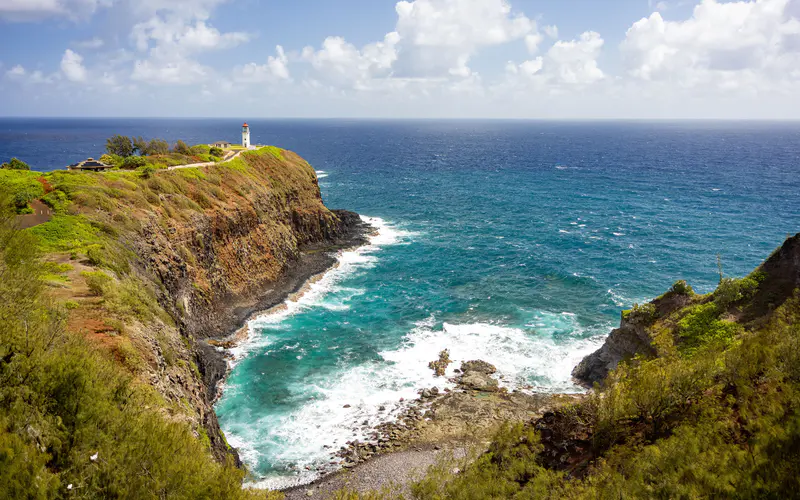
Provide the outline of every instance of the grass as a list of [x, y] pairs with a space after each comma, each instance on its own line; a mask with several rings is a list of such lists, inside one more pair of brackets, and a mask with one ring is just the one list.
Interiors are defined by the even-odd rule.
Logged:
[[80, 215], [56, 215], [49, 221], [28, 230], [37, 237], [40, 249], [46, 252], [52, 252], [75, 251], [84, 252], [88, 250], [89, 246], [102, 243], [104, 238], [100, 230], [85, 217]]

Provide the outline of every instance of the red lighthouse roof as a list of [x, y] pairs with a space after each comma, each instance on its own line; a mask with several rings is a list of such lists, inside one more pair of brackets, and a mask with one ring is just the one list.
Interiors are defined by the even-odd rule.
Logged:
[[245, 122], [243, 125], [243, 127], [248, 127], [248, 124]]

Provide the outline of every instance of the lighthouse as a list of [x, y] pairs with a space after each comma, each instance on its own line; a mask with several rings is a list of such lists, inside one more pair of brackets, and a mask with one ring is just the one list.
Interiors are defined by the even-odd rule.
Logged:
[[245, 122], [242, 127], [242, 146], [245, 148], [249, 148], [251, 143], [250, 138], [250, 130], [248, 124]]

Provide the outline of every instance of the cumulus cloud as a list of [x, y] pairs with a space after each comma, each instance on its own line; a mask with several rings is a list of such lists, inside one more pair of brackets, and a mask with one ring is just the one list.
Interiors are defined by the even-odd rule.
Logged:
[[250, 34], [242, 32], [234, 32], [222, 33], [208, 23], [212, 9], [225, 0], [187, 0], [180, 2], [166, 2], [162, 0], [143, 0], [135, 5], [136, 13], [146, 18], [133, 27], [130, 37], [137, 50], [147, 57], [137, 57], [131, 79], [154, 83], [179, 84], [194, 84], [214, 73], [213, 69], [204, 66], [195, 59], [196, 54], [209, 51], [229, 49], [247, 42], [252, 38]]
[[83, 57], [69, 49], [67, 49], [62, 58], [60, 66], [62, 72], [68, 81], [83, 83], [87, 80], [87, 71], [83, 64]]
[[261, 65], [254, 63], [250, 63], [234, 69], [234, 80], [239, 83], [267, 83], [292, 80], [288, 66], [289, 60], [282, 46], [278, 45], [276, 48], [276, 55], [268, 57], [266, 64]]
[[[416, 0], [397, 2], [396, 7], [398, 18], [396, 29], [402, 49], [396, 65], [396, 73], [400, 76], [427, 77], [468, 77], [472, 72], [468, 65], [470, 60], [481, 48], [505, 44], [535, 34], [536, 23], [521, 13], [513, 13], [511, 6], [506, 0]], [[531, 38], [529, 42], [534, 42], [535, 38]]]
[[[359, 48], [339, 36], [332, 36], [325, 39], [319, 49], [307, 47], [303, 50], [302, 59], [312, 64], [314, 81], [344, 89], [408, 88], [410, 84], [427, 90], [430, 82], [437, 82], [454, 89], [464, 89], [480, 80], [469, 66], [471, 59], [483, 48], [524, 40], [531, 52], [535, 52], [542, 37], [538, 34], [535, 22], [521, 13], [514, 13], [507, 0], [415, 0], [398, 2], [396, 6], [397, 20], [395, 30], [385, 36], [383, 40]], [[453, 83], [460, 79], [469, 79], [470, 83]]]
[[23, 83], [38, 84], [51, 83], [57, 80], [58, 78], [57, 74], [47, 75], [40, 70], [29, 71], [20, 64], [14, 66], [5, 72], [5, 77], [10, 80]]
[[0, 18], [7, 20], [20, 22], [41, 20], [51, 17], [65, 17], [76, 19], [90, 15], [95, 12], [98, 8], [111, 5], [113, 0], [0, 0]]
[[556, 85], [562, 87], [590, 85], [604, 79], [605, 75], [598, 65], [597, 59], [605, 42], [597, 32], [585, 32], [576, 39], [569, 41], [558, 41], [552, 45], [545, 55], [517, 64], [510, 62], [506, 67], [508, 74], [515, 78], [513, 83], [523, 83], [527, 80], [542, 86], [547, 85]]
[[6, 76], [10, 78], [19, 78], [24, 77], [27, 73], [26, 69], [21, 65], [16, 65], [7, 71], [6, 72]]
[[302, 58], [309, 63], [315, 71], [315, 75], [325, 83], [337, 86], [367, 89], [373, 79], [389, 76], [393, 64], [397, 59], [397, 45], [399, 41], [399, 36], [395, 31], [386, 35], [383, 41], [367, 45], [360, 50], [341, 37], [329, 37], [325, 39], [320, 50], [315, 50], [311, 47], [306, 47], [302, 53]]
[[714, 0], [703, 0], [694, 10], [691, 18], [681, 21], [667, 21], [657, 12], [635, 23], [628, 31], [621, 48], [630, 75], [643, 81], [656, 82], [671, 82], [682, 88], [698, 87], [732, 89], [751, 88], [770, 88], [800, 78], [796, 71], [800, 66], [800, 21], [796, 18], [800, 5], [799, 0], [765, 0], [722, 2]]

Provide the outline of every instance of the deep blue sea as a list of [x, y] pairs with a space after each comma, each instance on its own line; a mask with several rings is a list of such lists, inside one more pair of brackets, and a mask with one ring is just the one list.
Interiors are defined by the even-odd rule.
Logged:
[[[620, 310], [663, 293], [677, 279], [687, 279], [698, 291], [709, 292], [718, 279], [716, 259], [720, 253], [726, 275], [746, 275], [789, 234], [800, 231], [800, 123], [646, 122], [352, 121], [249, 121], [255, 143], [272, 144], [298, 152], [316, 167], [327, 206], [359, 211], [380, 229], [369, 246], [340, 255], [340, 265], [279, 311], [251, 322], [252, 338], [234, 351], [235, 365], [217, 410], [228, 440], [239, 449], [260, 485], [278, 487], [313, 479], [317, 467], [329, 464], [331, 451], [364, 434], [363, 421], [371, 425], [392, 417], [421, 387], [448, 386], [426, 367], [441, 349], [449, 348], [454, 361], [481, 358], [497, 365], [508, 386], [544, 391], [575, 391], [569, 372], [582, 356], [594, 350], [619, 320]], [[0, 159], [16, 156], [46, 171], [101, 153], [105, 138], [115, 133], [200, 142], [239, 140], [240, 120], [0, 120]]]

